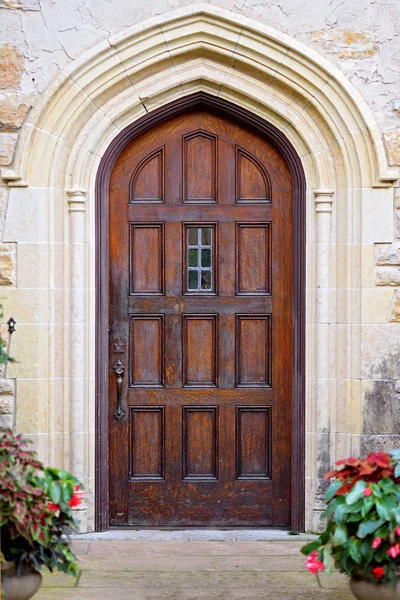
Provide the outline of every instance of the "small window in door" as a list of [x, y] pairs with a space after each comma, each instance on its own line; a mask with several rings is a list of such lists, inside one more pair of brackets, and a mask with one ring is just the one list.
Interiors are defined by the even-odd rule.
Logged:
[[214, 224], [207, 225], [189, 224], [185, 225], [185, 233], [184, 240], [185, 248], [184, 281], [185, 293], [194, 294], [215, 293], [215, 237], [216, 230]]

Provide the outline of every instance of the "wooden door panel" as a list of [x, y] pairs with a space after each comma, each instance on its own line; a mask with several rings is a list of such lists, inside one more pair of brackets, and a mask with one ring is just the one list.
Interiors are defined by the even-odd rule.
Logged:
[[164, 315], [151, 315], [153, 314], [139, 315], [130, 315], [130, 342], [129, 346], [130, 350], [130, 387], [140, 386], [153, 387], [162, 387], [164, 384]]
[[164, 415], [164, 407], [146, 407], [130, 407], [130, 424], [131, 456], [130, 479], [141, 480], [155, 480], [164, 479], [164, 458], [165, 454]]
[[[109, 372], [110, 522], [114, 525], [195, 525], [265, 525], [286, 526], [290, 524], [292, 328], [292, 184], [288, 167], [278, 151], [266, 140], [229, 119], [205, 110], [193, 110], [163, 123], [139, 136], [125, 148], [116, 162], [110, 181], [110, 368]], [[113, 416], [117, 403], [116, 359], [126, 368], [123, 376], [121, 406], [125, 416], [118, 420]]]
[[183, 480], [218, 480], [218, 407], [214, 406], [183, 406], [183, 428], [182, 432], [183, 440]]
[[218, 387], [218, 349], [217, 345], [218, 335], [218, 315], [192, 314], [184, 314], [182, 323], [183, 331], [183, 387]]

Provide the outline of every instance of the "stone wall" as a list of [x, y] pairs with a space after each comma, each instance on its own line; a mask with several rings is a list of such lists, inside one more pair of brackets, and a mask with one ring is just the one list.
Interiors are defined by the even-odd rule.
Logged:
[[[0, 387], [0, 428], [15, 423], [18, 430], [31, 436], [46, 461], [69, 467], [70, 435], [64, 424], [70, 421], [69, 391], [62, 357], [68, 347], [65, 324], [69, 319], [69, 297], [63, 293], [68, 283], [67, 255], [68, 215], [64, 195], [54, 195], [54, 206], [48, 200], [41, 186], [18, 190], [26, 185], [15, 170], [15, 149], [22, 126], [42, 97], [51, 97], [53, 80], [70, 64], [95, 45], [122, 31], [151, 17], [163, 15], [179, 7], [198, 4], [179, 0], [113, 0], [101, 2], [89, 0], [0, 0], [0, 241], [0, 284], [4, 293], [4, 318], [14, 317], [18, 323], [11, 350], [20, 362], [9, 367], [9, 378]], [[354, 270], [360, 275], [359, 288], [351, 294], [351, 302], [362, 308], [355, 318], [341, 316], [349, 312], [349, 297], [333, 288], [331, 302], [332, 326], [342, 331], [344, 341], [334, 349], [330, 373], [336, 372], [340, 385], [330, 376], [338, 402], [326, 410], [331, 413], [325, 434], [329, 434], [332, 446], [320, 462], [320, 470], [336, 457], [349, 453], [365, 452], [372, 448], [400, 446], [399, 388], [400, 374], [400, 196], [394, 187], [393, 213], [389, 215], [383, 204], [381, 214], [373, 205], [373, 196], [358, 207], [363, 230], [367, 232], [350, 262], [346, 252], [351, 233], [348, 222], [334, 221], [336, 246], [331, 255], [331, 271], [334, 288], [345, 287]], [[397, 0], [378, 0], [371, 2], [328, 0], [222, 0], [209, 3], [263, 23], [291, 36], [334, 64], [355, 87], [371, 110], [385, 145], [388, 165], [400, 167], [400, 10]], [[360, 353], [360, 374], [348, 377], [344, 357], [356, 336], [361, 337], [361, 348], [354, 346], [351, 357]], [[91, 405], [86, 426], [90, 434], [84, 443], [89, 447], [93, 440], [93, 409]], [[342, 189], [333, 199], [334, 213], [347, 202]], [[89, 107], [88, 114], [95, 113], [94, 100], [82, 91], [81, 96]], [[310, 391], [310, 424], [318, 411]], [[308, 337], [308, 363], [313, 362], [313, 339]], [[309, 213], [308, 231], [310, 240], [315, 234]], [[7, 212], [10, 185], [15, 199]], [[3, 236], [6, 218], [9, 224], [9, 235]], [[17, 411], [14, 405], [15, 388], [18, 392]], [[52, 220], [56, 211], [64, 220]], [[140, 98], [145, 111], [147, 98]], [[19, 224], [19, 217], [23, 212], [25, 220]]]

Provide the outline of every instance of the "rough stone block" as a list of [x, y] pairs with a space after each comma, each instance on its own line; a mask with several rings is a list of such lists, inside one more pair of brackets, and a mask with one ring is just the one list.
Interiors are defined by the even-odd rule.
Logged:
[[17, 140], [17, 133], [4, 133], [4, 132], [0, 134], [0, 165], [5, 166], [12, 164], [13, 155]]
[[12, 429], [13, 425], [13, 415], [11, 414], [0, 414], [0, 430]]
[[0, 0], [0, 9], [5, 8], [3, 9], [10, 8], [21, 9], [27, 11], [40, 11], [40, 0]]
[[383, 265], [393, 265], [395, 266], [400, 265], [400, 246], [393, 244], [377, 244], [376, 247], [376, 263], [378, 266]]
[[400, 133], [394, 132], [385, 132], [384, 137], [389, 158], [389, 162], [391, 166], [400, 166]]
[[12, 244], [0, 244], [0, 285], [11, 285], [15, 284], [15, 266], [14, 249]]
[[[400, 210], [396, 210], [395, 213], [395, 218], [396, 236], [398, 238], [400, 238]], [[400, 199], [399, 197], [396, 201], [396, 205], [397, 203], [398, 200], [400, 203]]]
[[14, 406], [14, 398], [11, 396], [4, 396], [0, 395], [0, 414], [13, 414]]
[[13, 386], [11, 380], [4, 379], [0, 379], [0, 395], [13, 395]]
[[316, 43], [329, 53], [335, 54], [341, 59], [361, 59], [370, 58], [377, 54], [378, 48], [376, 41], [370, 34], [360, 31], [359, 32], [347, 29], [333, 29], [329, 28], [314, 32], [312, 36]]
[[[400, 321], [400, 290], [395, 290], [393, 299], [389, 314], [389, 322], [395, 323], [399, 323]], [[400, 392], [400, 386], [398, 391]]]
[[396, 410], [396, 402], [391, 381], [375, 381], [365, 382], [362, 413], [363, 421], [363, 425], [362, 429], [364, 434], [389, 434], [396, 431], [396, 423], [397, 419]]
[[361, 456], [365, 456], [371, 452], [384, 451], [388, 451], [396, 448], [400, 448], [400, 435], [391, 435], [361, 435]]
[[14, 46], [5, 45], [0, 47], [0, 89], [18, 88], [20, 84], [24, 67], [24, 57], [22, 51]]
[[0, 97], [0, 130], [7, 131], [13, 131], [19, 128], [22, 124], [25, 116], [29, 107], [27, 103], [20, 103], [17, 95], [13, 95]]
[[396, 270], [392, 270], [382, 271], [377, 274], [377, 286], [400, 286], [400, 269]]

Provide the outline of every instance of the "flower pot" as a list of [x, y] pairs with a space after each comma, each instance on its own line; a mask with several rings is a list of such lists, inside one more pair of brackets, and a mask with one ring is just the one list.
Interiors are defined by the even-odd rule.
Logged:
[[355, 597], [359, 600], [400, 600], [400, 578], [397, 579], [397, 586], [395, 590], [391, 585], [378, 583], [374, 584], [373, 582], [359, 578], [350, 578], [350, 588]]
[[1, 575], [2, 589], [7, 600], [29, 600], [38, 590], [41, 584], [42, 578], [41, 574], [31, 568], [24, 566], [20, 576], [17, 576], [16, 571], [16, 566], [14, 562], [1, 563]]

